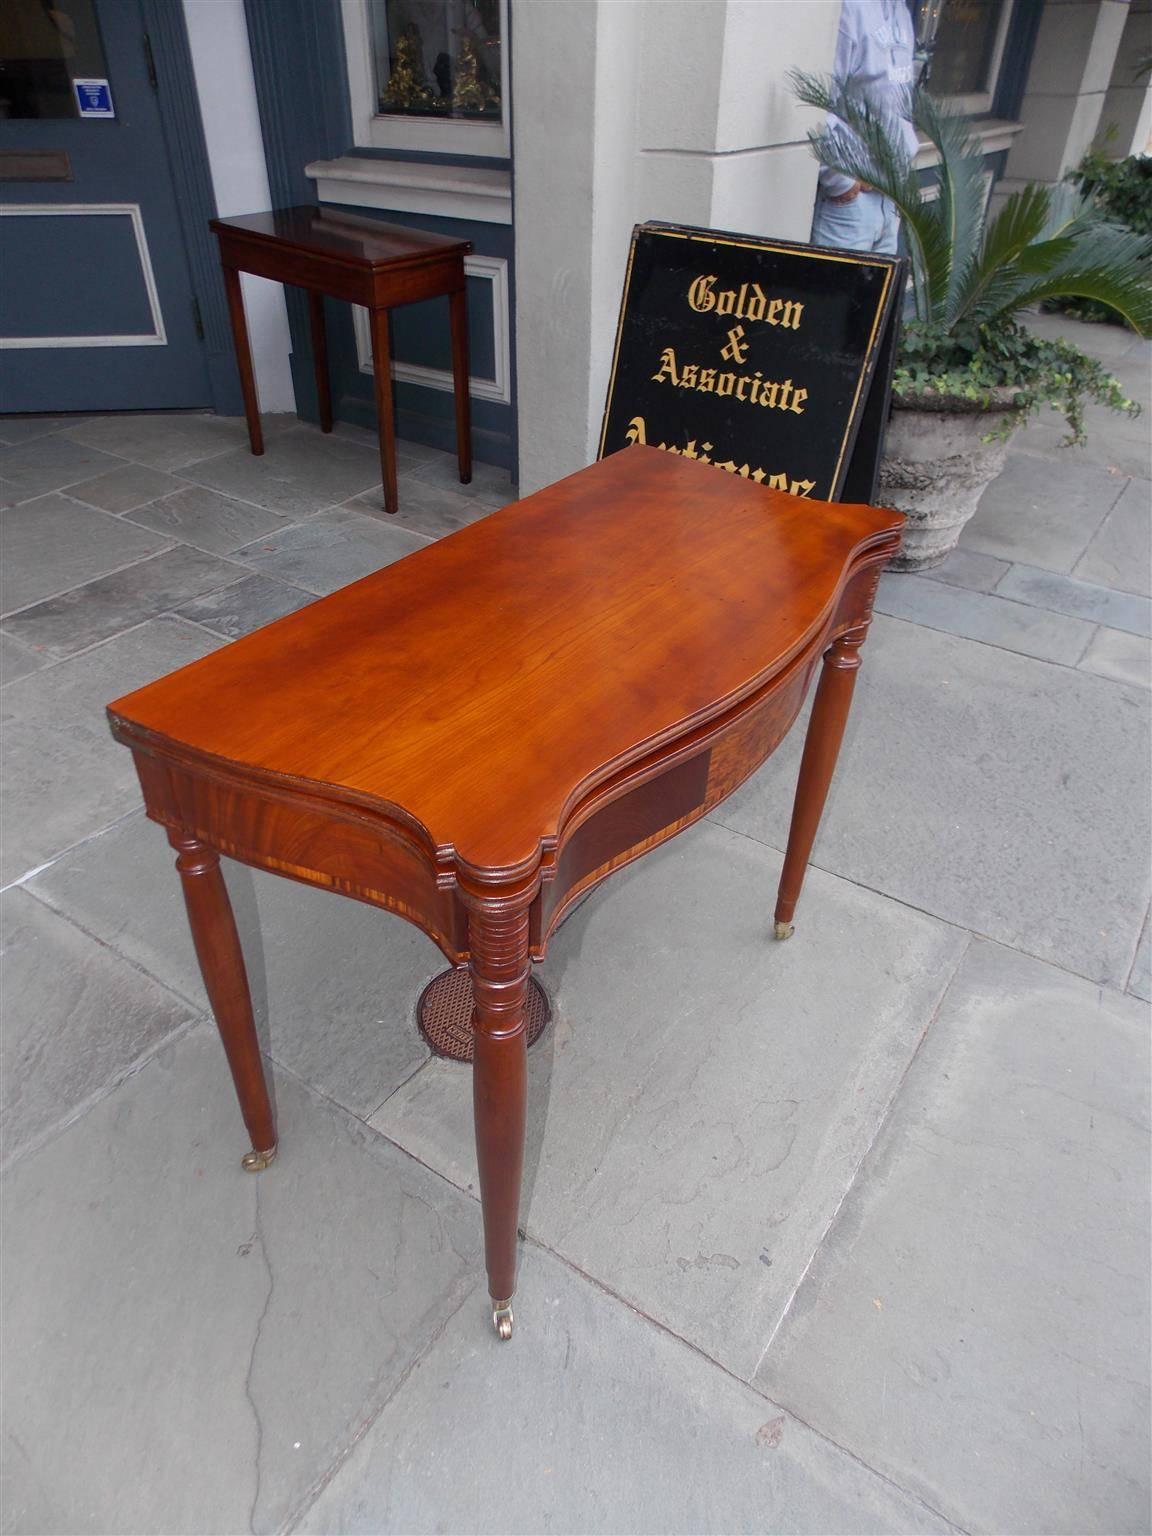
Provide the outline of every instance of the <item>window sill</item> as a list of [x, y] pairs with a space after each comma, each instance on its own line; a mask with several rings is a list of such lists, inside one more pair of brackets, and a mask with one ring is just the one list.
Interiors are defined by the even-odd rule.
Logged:
[[511, 175], [510, 170], [366, 158], [352, 154], [327, 161], [317, 161], [305, 166], [305, 174], [315, 182], [320, 202], [510, 225], [512, 221], [511, 202]]
[[[1013, 142], [1024, 126], [1021, 122], [1003, 119], [988, 118], [975, 121], [971, 126], [972, 137], [978, 140], [985, 156], [1011, 148]], [[930, 169], [939, 163], [939, 155], [932, 144], [922, 140], [913, 164], [917, 170]]]

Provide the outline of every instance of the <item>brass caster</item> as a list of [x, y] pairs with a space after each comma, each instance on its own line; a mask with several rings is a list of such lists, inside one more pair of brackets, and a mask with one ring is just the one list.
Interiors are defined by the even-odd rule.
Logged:
[[512, 1338], [514, 1319], [510, 1298], [503, 1301], [494, 1301], [493, 1306], [493, 1323], [499, 1338], [504, 1342]]
[[795, 930], [793, 922], [781, 922], [777, 921], [774, 925], [774, 938], [779, 941], [785, 940], [792, 936]]
[[242, 1159], [242, 1166], [245, 1171], [258, 1172], [268, 1168], [276, 1157], [277, 1148], [275, 1145], [267, 1150], [250, 1150]]

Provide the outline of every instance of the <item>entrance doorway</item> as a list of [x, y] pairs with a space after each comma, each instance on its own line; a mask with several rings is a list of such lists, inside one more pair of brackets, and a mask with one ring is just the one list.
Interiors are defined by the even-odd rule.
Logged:
[[[150, 34], [142, 0], [6, 0], [0, 13], [0, 265], [0, 413], [200, 408], [215, 403], [204, 344], [204, 319], [191, 279], [187, 235], [170, 160], [156, 59], [166, 36]], [[200, 140], [179, 146], [183, 156], [203, 151]]]

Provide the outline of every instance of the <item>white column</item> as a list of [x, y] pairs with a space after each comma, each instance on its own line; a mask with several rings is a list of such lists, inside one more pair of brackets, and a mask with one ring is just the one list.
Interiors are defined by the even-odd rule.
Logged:
[[1103, 104], [1097, 135], [1097, 146], [1110, 157], [1122, 158], [1132, 154], [1152, 154], [1152, 79], [1146, 69], [1137, 74], [1138, 67], [1152, 49], [1152, 0], [1132, 0], [1113, 68], [1109, 88]]
[[795, 103], [785, 77], [793, 66], [828, 72], [832, 64], [841, 0], [699, 0], [515, 0], [513, 20], [517, 338], [521, 494], [586, 465], [595, 455], [631, 229], [636, 222], [657, 219], [805, 241], [809, 234], [817, 171], [804, 137], [817, 115]]
[[[218, 213], [224, 217], [270, 208], [271, 202], [243, 0], [182, 0]], [[242, 275], [247, 318], [261, 407], [266, 412], [296, 412], [290, 362], [291, 342], [282, 286], [247, 274]]]
[[1030, 66], [1026, 90], [1020, 114], [1025, 127], [1014, 144], [1007, 163], [1006, 179], [1012, 185], [1028, 180], [1055, 184], [1078, 162], [1091, 145], [1100, 124], [1103, 106], [1128, 12], [1128, 0], [1047, 0]]

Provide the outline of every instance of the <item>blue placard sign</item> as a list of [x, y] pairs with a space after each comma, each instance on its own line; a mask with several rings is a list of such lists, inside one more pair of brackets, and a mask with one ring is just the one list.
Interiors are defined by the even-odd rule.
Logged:
[[113, 118], [115, 114], [108, 80], [99, 78], [75, 78], [73, 82], [79, 113], [82, 118]]

